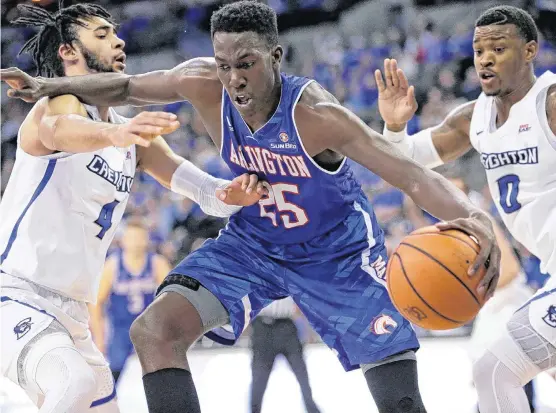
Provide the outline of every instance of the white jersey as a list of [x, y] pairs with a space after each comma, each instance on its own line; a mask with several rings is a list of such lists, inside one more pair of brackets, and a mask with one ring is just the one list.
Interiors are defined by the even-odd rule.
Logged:
[[492, 197], [505, 224], [513, 236], [531, 252], [541, 260], [541, 270], [554, 276], [552, 280], [556, 280], [556, 137], [549, 127], [546, 112], [546, 104], [547, 92], [550, 86], [556, 84], [556, 74], [546, 71], [536, 82], [524, 98], [512, 106], [508, 119], [500, 128], [496, 128], [496, 106], [492, 97], [481, 94], [475, 105], [471, 123], [470, 136], [472, 145], [479, 153], [485, 170]]
[[[32, 156], [23, 151], [18, 143], [15, 164], [0, 206], [0, 270], [15, 277], [24, 279], [78, 301], [95, 302], [106, 254], [125, 209], [134, 177], [136, 164], [135, 146], [124, 148], [109, 147], [92, 152], [75, 154], [61, 153], [40, 157]], [[100, 121], [97, 108], [85, 105], [92, 120]], [[110, 122], [121, 123], [126, 121], [110, 108]], [[10, 277], [2, 277], [2, 284], [6, 286]]]

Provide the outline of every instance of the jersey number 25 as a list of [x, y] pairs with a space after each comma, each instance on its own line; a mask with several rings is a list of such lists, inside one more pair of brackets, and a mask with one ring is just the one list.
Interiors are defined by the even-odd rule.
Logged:
[[[261, 217], [266, 217], [270, 219], [274, 227], [278, 227], [277, 216], [279, 216], [285, 228], [289, 229], [302, 226], [308, 223], [309, 219], [304, 209], [294, 204], [287, 201], [284, 194], [287, 193], [299, 194], [299, 189], [297, 185], [284, 183], [270, 184], [264, 182], [265, 187], [268, 189], [268, 195], [259, 201], [260, 211]], [[274, 211], [265, 208], [275, 206]]]

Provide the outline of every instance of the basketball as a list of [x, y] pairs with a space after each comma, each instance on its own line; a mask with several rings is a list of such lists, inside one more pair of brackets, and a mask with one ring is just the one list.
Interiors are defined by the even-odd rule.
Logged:
[[466, 273], [475, 260], [479, 251], [479, 246], [470, 236], [459, 230], [440, 231], [434, 225], [417, 230], [405, 237], [391, 256], [387, 269], [387, 285], [390, 297], [394, 305], [406, 319], [423, 328], [433, 330], [442, 330], [451, 329], [464, 325], [473, 319], [484, 304], [484, 297], [480, 297], [476, 290], [487, 269], [471, 276]]

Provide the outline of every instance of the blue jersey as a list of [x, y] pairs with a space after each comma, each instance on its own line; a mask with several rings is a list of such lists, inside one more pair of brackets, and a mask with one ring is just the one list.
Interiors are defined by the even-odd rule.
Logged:
[[153, 260], [154, 254], [148, 253], [145, 265], [140, 274], [133, 274], [125, 267], [122, 250], [116, 253], [118, 262], [117, 273], [114, 279], [111, 293], [109, 299], [109, 304], [106, 313], [111, 325], [115, 329], [125, 329], [127, 334], [133, 320], [153, 301], [155, 292], [157, 285], [153, 269]]
[[[247, 171], [255, 173], [270, 184], [269, 195], [253, 206], [241, 208], [240, 212], [231, 217], [228, 228], [248, 239], [254, 236], [274, 244], [293, 244], [306, 242], [328, 232], [342, 223], [364, 197], [361, 187], [345, 158], [335, 171], [329, 171], [321, 167], [305, 151], [294, 120], [294, 109], [305, 88], [311, 83], [310, 79], [282, 74], [282, 88], [280, 102], [273, 116], [263, 127], [252, 133], [224, 89], [222, 101], [222, 158], [237, 176]], [[383, 242], [383, 234], [371, 209], [369, 215], [376, 245]]]

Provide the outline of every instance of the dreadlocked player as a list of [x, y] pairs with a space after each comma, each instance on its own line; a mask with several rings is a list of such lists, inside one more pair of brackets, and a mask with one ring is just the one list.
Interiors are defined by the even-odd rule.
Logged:
[[[112, 108], [87, 106], [70, 94], [38, 101], [20, 127], [15, 166], [0, 206], [0, 268], [1, 272], [0, 313], [1, 338], [0, 371], [23, 388], [40, 407], [40, 413], [118, 412], [112, 375], [103, 356], [93, 343], [88, 327], [87, 303], [96, 300], [102, 267], [116, 228], [123, 215], [137, 165], [173, 191], [191, 197], [207, 213], [223, 217], [238, 211], [237, 205], [250, 205], [258, 201], [263, 189], [256, 184], [256, 176], [244, 174], [231, 183], [213, 178], [172, 152], [160, 135], [175, 130], [179, 125], [173, 114], [144, 112], [129, 121], [120, 118]], [[24, 6], [20, 9], [27, 15], [14, 23], [39, 27], [39, 32], [22, 49], [32, 54], [39, 74], [50, 76], [74, 76], [97, 72], [122, 72], [125, 66], [124, 42], [118, 38], [109, 14], [100, 6], [80, 4], [65, 8], [60, 3], [60, 11], [53, 15], [37, 7]]]

